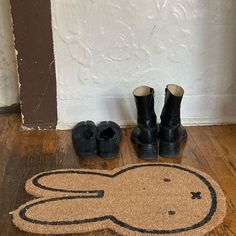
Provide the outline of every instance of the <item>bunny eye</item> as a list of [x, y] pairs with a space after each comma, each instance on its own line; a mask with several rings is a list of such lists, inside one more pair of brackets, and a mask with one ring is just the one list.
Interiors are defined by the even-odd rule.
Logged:
[[175, 215], [177, 213], [175, 211], [171, 210], [167, 212], [169, 213], [168, 214], [171, 216]]
[[165, 181], [163, 182], [171, 182], [171, 179], [167, 178], [162, 179]]

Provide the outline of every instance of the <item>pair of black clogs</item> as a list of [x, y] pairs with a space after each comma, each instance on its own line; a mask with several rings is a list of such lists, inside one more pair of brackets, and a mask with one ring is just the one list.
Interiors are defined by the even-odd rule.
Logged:
[[121, 128], [115, 122], [109, 121], [104, 121], [99, 123], [97, 127], [93, 121], [84, 121], [79, 123], [73, 128], [72, 133], [72, 139], [74, 148], [77, 154], [81, 157], [87, 157], [94, 156], [98, 155], [105, 159], [111, 159], [117, 155], [119, 151], [119, 147], [121, 139]]

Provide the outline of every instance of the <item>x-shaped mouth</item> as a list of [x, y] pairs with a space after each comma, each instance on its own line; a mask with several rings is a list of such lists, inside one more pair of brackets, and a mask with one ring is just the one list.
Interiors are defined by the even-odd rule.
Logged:
[[201, 199], [202, 197], [201, 196], [201, 192], [191, 192], [192, 196], [192, 199]]

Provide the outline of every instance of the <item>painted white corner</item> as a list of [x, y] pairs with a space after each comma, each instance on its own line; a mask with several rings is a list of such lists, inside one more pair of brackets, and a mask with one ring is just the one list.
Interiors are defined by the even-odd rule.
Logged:
[[190, 124], [229, 123], [236, 122], [236, 108], [235, 103], [236, 94], [236, 0], [230, 0], [125, 0], [52, 0], [52, 10], [53, 32], [57, 80], [58, 124], [59, 129], [71, 128], [78, 121], [91, 119], [97, 122], [104, 120], [113, 120], [125, 126], [135, 122], [136, 113], [132, 94], [132, 90], [137, 86], [145, 84], [154, 87], [156, 92], [156, 110], [159, 117], [163, 101], [164, 88], [167, 83], [176, 83], [182, 85], [186, 91], [182, 108], [182, 117], [184, 122]]
[[19, 94], [18, 81], [16, 69], [16, 64], [15, 51], [13, 41], [13, 37], [11, 17], [10, 10], [10, 4], [8, 0], [1, 0], [0, 3], [0, 107], [7, 106], [14, 104], [19, 102]]

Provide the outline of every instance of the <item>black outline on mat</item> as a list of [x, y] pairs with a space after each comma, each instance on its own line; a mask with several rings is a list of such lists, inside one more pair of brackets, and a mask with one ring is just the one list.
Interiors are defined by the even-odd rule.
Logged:
[[[209, 212], [206, 217], [199, 222], [191, 226], [183, 228], [179, 228], [170, 230], [146, 229], [135, 227], [123, 222], [112, 215], [108, 215], [89, 219], [68, 221], [54, 221], [50, 222], [31, 219], [25, 215], [26, 213], [31, 207], [48, 202], [55, 201], [76, 199], [83, 198], [93, 198], [104, 197], [102, 196], [83, 196], [85, 195], [79, 196], [72, 196], [53, 198], [40, 201], [27, 205], [22, 209], [20, 210], [19, 215], [22, 219], [26, 221], [34, 224], [47, 225], [72, 225], [79, 224], [96, 222], [100, 221], [109, 220], [118, 225], [122, 227], [132, 231], [141, 233], [158, 234], [171, 234], [184, 232], [198, 228], [204, 225], [210, 221], [216, 211], [217, 207], [217, 195], [215, 190], [209, 181], [204, 177], [198, 173], [194, 171], [180, 166], [168, 164], [153, 163], [153, 164], [134, 165], [121, 170], [113, 174], [98, 173], [91, 171], [75, 170], [63, 171], [54, 171], [46, 173], [41, 174], [36, 177], [37, 181], [34, 181], [34, 183], [38, 183], [38, 179], [45, 176], [52, 174], [71, 173], [85, 174], [89, 174], [103, 176], [110, 178], [113, 178], [127, 171], [138, 168], [153, 166], [158, 166], [174, 168], [189, 172], [199, 178], [207, 187], [211, 195], [211, 199], [212, 201], [211, 206]], [[47, 189], [47, 187], [41, 185], [42, 188]], [[60, 190], [53, 190], [56, 191], [62, 191]]]

